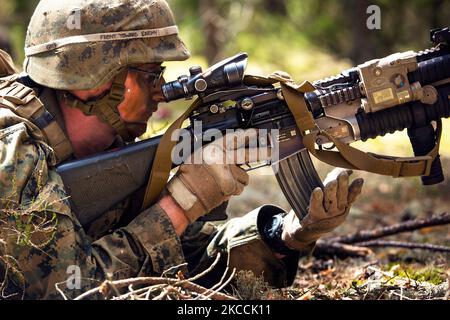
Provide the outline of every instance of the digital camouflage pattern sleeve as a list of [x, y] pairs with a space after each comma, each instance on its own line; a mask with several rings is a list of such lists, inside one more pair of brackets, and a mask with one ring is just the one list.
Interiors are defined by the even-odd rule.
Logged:
[[174, 266], [181, 266], [186, 260], [191, 275], [208, 267], [214, 260], [217, 253], [221, 251], [221, 261], [215, 271], [204, 279], [204, 285], [213, 284], [221, 278], [226, 267], [253, 270], [255, 274], [263, 273], [269, 283], [278, 286], [289, 285], [293, 280], [297, 266], [298, 256], [278, 260], [260, 238], [258, 228], [261, 218], [258, 209], [241, 218], [232, 219], [218, 229], [209, 223], [193, 223], [180, 240], [167, 215], [157, 204], [139, 215], [127, 226], [116, 230], [92, 242], [72, 212], [61, 179], [52, 168], [56, 162], [55, 157], [38, 128], [26, 119], [21, 118], [8, 109], [0, 108], [0, 279], [1, 292], [5, 295], [12, 294], [11, 298], [43, 299], [62, 299], [62, 295], [57, 288], [68, 298], [74, 298], [90, 288], [97, 286], [105, 279], [121, 279], [139, 276], [151, 276], [158, 275]]
[[68, 297], [75, 297], [88, 288], [98, 285], [100, 281], [109, 278], [116, 279], [157, 272], [166, 265], [170, 266], [182, 263], [183, 259], [180, 242], [164, 212], [152, 209], [152, 214], [145, 213], [149, 218], [141, 228], [145, 231], [145, 225], [152, 225], [152, 231], [139, 233], [140, 229], [132, 223], [129, 227], [120, 229], [91, 243], [87, 236], [72, 212], [60, 178], [51, 168], [55, 161], [52, 150], [45, 144], [42, 136], [34, 125], [5, 108], [0, 108], [0, 210], [2, 251], [3, 260], [3, 269], [16, 272], [16, 277], [9, 277], [15, 287], [24, 289], [24, 298], [62, 298], [54, 286], [58, 283]]

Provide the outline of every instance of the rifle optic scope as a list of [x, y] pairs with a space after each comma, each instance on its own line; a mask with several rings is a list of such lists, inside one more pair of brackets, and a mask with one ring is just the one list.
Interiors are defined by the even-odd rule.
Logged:
[[245, 68], [246, 68], [248, 55], [245, 52], [220, 62], [212, 66], [203, 72], [200, 66], [191, 67], [189, 70], [190, 72], [190, 76], [185, 75], [178, 77], [177, 80], [169, 82], [162, 86], [162, 92], [167, 102], [183, 98], [188, 99], [195, 95], [204, 95], [214, 90], [240, 84], [243, 80]]

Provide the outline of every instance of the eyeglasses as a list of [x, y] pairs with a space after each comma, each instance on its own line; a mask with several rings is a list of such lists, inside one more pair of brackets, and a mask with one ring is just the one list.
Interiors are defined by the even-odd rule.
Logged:
[[154, 89], [160, 81], [166, 69], [166, 67], [161, 65], [159, 71], [155, 72], [141, 69], [133, 67], [129, 67], [128, 69], [134, 72], [139, 72], [137, 73], [145, 74], [149, 83], [151, 83], [151, 84]]

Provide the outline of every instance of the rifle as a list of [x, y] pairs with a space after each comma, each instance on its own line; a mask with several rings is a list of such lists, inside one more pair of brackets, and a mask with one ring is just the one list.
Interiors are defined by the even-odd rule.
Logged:
[[[449, 27], [431, 30], [430, 37], [435, 47], [424, 51], [396, 53], [381, 59], [372, 60], [345, 71], [337, 76], [313, 82], [314, 91], [297, 93], [308, 110], [301, 110], [313, 119], [314, 127], [302, 128], [299, 121], [297, 105], [293, 106], [286, 95], [291, 88], [275, 86], [273, 82], [244, 75], [248, 54], [242, 53], [218, 63], [204, 71], [198, 66], [190, 68], [190, 76], [181, 76], [176, 80], [163, 85], [162, 90], [167, 102], [197, 96], [196, 107], [188, 117], [192, 124], [200, 120], [204, 131], [213, 128], [222, 131], [229, 129], [276, 129], [280, 133], [275, 137], [280, 153], [275, 174], [281, 188], [290, 205], [299, 216], [305, 215], [312, 189], [323, 186], [311, 160], [310, 154], [333, 165], [394, 176], [421, 176], [423, 185], [430, 185], [442, 182], [444, 178], [438, 152], [442, 118], [450, 117], [450, 32]], [[163, 136], [159, 136], [131, 144], [120, 149], [61, 164], [57, 167], [81, 224], [85, 225], [147, 184], [158, 147]], [[352, 142], [381, 136], [406, 128], [416, 158], [396, 158], [365, 153], [348, 146]], [[206, 220], [222, 220], [227, 216], [210, 214], [206, 216]], [[324, 147], [330, 143], [339, 150], [333, 153]], [[188, 129], [194, 134], [192, 125]]]

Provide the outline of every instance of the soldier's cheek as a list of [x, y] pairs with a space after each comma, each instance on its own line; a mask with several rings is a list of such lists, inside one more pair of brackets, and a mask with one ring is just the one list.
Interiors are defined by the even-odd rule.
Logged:
[[149, 93], [147, 89], [140, 83], [135, 75], [129, 73], [127, 79], [125, 83], [125, 90], [124, 101], [120, 104], [118, 108], [122, 119], [127, 122], [146, 122], [151, 115], [152, 111], [147, 108], [149, 97]]

